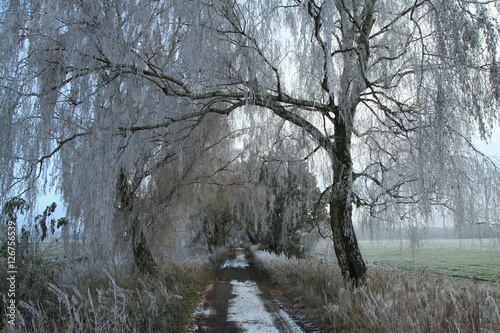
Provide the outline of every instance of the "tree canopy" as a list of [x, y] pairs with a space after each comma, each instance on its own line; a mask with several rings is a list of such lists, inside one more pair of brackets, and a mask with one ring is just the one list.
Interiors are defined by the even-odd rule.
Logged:
[[[124, 213], [116, 192], [141, 197], [164, 165], [175, 160], [177, 166], [171, 176], [174, 182], [187, 177], [190, 170], [199, 178], [223, 169], [228, 170], [235, 159], [229, 143], [211, 156], [207, 149], [234, 137], [239, 125], [251, 138], [249, 145], [267, 147], [271, 134], [256, 125], [263, 119], [286, 126], [271, 131], [288, 131], [287, 139], [301, 143], [296, 159], [323, 164], [325, 194], [329, 199], [330, 221], [337, 259], [345, 276], [360, 280], [366, 271], [352, 226], [352, 209], [356, 205], [368, 221], [408, 221], [412, 224], [433, 213], [435, 206], [446, 207], [459, 224], [499, 218], [499, 167], [473, 147], [475, 138], [488, 138], [499, 122], [498, 104], [500, 100], [499, 23], [500, 4], [496, 1], [435, 0], [305, 0], [225, 1], [221, 0], [117, 1], [110, 2], [69, 0], [32, 1], [14, 0], [1, 2], [2, 65], [0, 94], [1, 112], [0, 157], [2, 201], [21, 194], [34, 198], [41, 180], [54, 173], [72, 215], [82, 218], [98, 239], [111, 236], [119, 215]], [[218, 159], [218, 165], [197, 164], [198, 152], [207, 152], [209, 160]], [[217, 126], [230, 113], [231, 123]]]

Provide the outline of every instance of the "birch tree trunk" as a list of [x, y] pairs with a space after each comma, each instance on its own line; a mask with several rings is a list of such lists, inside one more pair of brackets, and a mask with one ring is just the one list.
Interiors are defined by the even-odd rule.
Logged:
[[[352, 219], [353, 175], [353, 165], [351, 155], [351, 143], [356, 110], [360, 100], [360, 96], [367, 87], [364, 75], [367, 68], [370, 47], [369, 38], [373, 23], [374, 0], [367, 0], [358, 20], [359, 26], [354, 24], [348, 8], [342, 3], [337, 6], [341, 18], [342, 42], [342, 49], [355, 49], [356, 53], [346, 52], [343, 57], [343, 66], [340, 81], [340, 91], [338, 105], [334, 110], [335, 116], [333, 120], [334, 130], [331, 158], [333, 167], [333, 181], [330, 202], [330, 213], [332, 234], [336, 256], [343, 275], [346, 279], [350, 278], [354, 281], [359, 281], [363, 278], [366, 271], [366, 266], [361, 254], [355, 234]], [[329, 86], [327, 80], [325, 85]]]
[[345, 124], [338, 120], [335, 123], [335, 138], [334, 157], [332, 158], [334, 179], [330, 199], [330, 220], [335, 253], [342, 273], [345, 278], [355, 281], [361, 281], [366, 271], [366, 266], [361, 254], [353, 227], [352, 214], [352, 196], [353, 176], [352, 161], [350, 152], [351, 140], [351, 133]]

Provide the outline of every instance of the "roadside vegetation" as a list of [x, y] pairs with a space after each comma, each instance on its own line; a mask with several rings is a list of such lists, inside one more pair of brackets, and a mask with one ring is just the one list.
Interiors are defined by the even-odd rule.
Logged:
[[[5, 325], [5, 314], [0, 319], [1, 332], [115, 332], [183, 332], [200, 297], [200, 292], [204, 290], [219, 263], [226, 255], [224, 250], [220, 250], [209, 258], [196, 257], [179, 261], [166, 262], [160, 265], [156, 276], [136, 273], [126, 276], [118, 276], [105, 269], [98, 270], [86, 262], [75, 263], [51, 261], [40, 258], [36, 261], [24, 261], [17, 277], [18, 286], [16, 326]], [[6, 290], [6, 266], [1, 264], [0, 275], [1, 290]], [[5, 298], [0, 298], [1, 307], [5, 310]]]
[[445, 276], [423, 271], [411, 273], [401, 271], [390, 266], [369, 268], [364, 282], [357, 287], [345, 282], [336, 263], [318, 259], [300, 259], [288, 258], [262, 251], [254, 251], [257, 263], [286, 293], [289, 298], [295, 302], [298, 309], [315, 322], [322, 324], [325, 330], [335, 332], [500, 332], [500, 286], [465, 281], [460, 283], [453, 282]]

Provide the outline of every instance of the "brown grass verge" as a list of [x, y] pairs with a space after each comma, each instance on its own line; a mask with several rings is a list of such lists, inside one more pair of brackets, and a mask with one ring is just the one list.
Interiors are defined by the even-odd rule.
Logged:
[[333, 332], [493, 332], [500, 333], [500, 287], [472, 282], [454, 283], [444, 276], [423, 272], [411, 274], [389, 267], [369, 269], [365, 283], [361, 286], [357, 287], [345, 282], [335, 264], [312, 259], [292, 259], [256, 250], [255, 257], [260, 267], [270, 275], [286, 292], [288, 297], [294, 300], [301, 311], [313, 320], [321, 324], [325, 330]]
[[215, 260], [197, 258], [181, 262], [171, 261], [161, 265], [159, 275], [155, 277], [135, 274], [125, 277], [117, 277], [105, 270], [86, 276], [81, 276], [82, 269], [74, 269], [80, 276], [68, 278], [68, 269], [75, 267], [66, 264], [46, 263], [32, 266], [17, 276], [17, 302], [16, 327], [6, 323], [6, 300], [5, 293], [7, 272], [3, 266], [0, 270], [0, 287], [4, 296], [0, 300], [0, 307], [3, 313], [0, 323], [0, 332], [112, 332], [183, 332], [198, 301], [200, 294], [205, 288], [224, 254], [220, 254]]

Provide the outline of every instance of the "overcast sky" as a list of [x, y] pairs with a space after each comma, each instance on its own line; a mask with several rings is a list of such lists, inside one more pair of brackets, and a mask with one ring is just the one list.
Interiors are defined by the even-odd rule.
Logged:
[[491, 139], [487, 143], [478, 140], [476, 143], [477, 148], [480, 150], [485, 154], [491, 157], [496, 157], [499, 161], [500, 163], [500, 127], [496, 127], [493, 131]]

